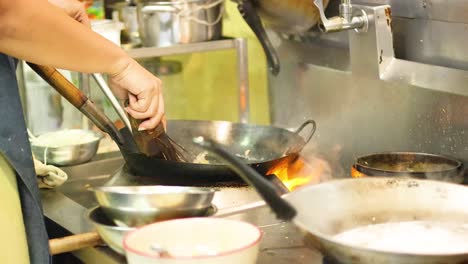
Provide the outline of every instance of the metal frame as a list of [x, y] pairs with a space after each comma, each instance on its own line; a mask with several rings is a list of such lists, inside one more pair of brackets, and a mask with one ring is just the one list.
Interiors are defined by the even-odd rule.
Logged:
[[232, 49], [236, 49], [236, 55], [238, 72], [239, 88], [239, 119], [241, 123], [249, 123], [249, 113], [250, 111], [249, 98], [248, 61], [248, 52], [246, 39], [240, 38], [236, 38], [234, 39], [227, 39], [212, 41], [177, 45], [165, 47], [152, 47], [132, 49], [127, 51], [127, 52], [132, 58], [137, 59], [175, 55], [194, 53], [214, 51]]
[[374, 7], [364, 6], [358, 6], [366, 11], [372, 18], [369, 24], [369, 29], [367, 33], [362, 34], [351, 32], [349, 34], [351, 66], [351, 71], [353, 75], [364, 76], [371, 78], [377, 78], [389, 82], [397, 83], [405, 85], [410, 85], [432, 90], [465, 96], [468, 96], [468, 89], [461, 84], [468, 82], [468, 71], [414, 62], [395, 58], [393, 43], [393, 36], [391, 26], [391, 13], [389, 5], [383, 5]]

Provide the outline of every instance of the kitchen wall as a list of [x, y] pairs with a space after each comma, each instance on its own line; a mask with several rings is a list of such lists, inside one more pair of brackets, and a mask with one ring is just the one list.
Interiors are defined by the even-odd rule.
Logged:
[[[468, 21], [462, 13], [468, 11], [468, 2], [464, 1], [410, 0], [370, 1], [357, 0], [352, 3], [388, 3], [392, 5], [394, 46], [396, 56], [400, 63], [409, 62], [413, 67], [392, 70], [389, 74], [400, 73], [408, 78], [387, 79], [376, 76], [370, 76], [365, 72], [353, 72], [348, 32], [323, 34], [313, 30], [303, 36], [284, 36], [270, 32], [278, 39], [275, 43], [282, 65], [282, 71], [278, 77], [269, 76], [271, 118], [274, 125], [294, 128], [309, 118], [316, 119], [318, 126], [317, 134], [303, 153], [307, 157], [318, 157], [330, 163], [335, 177], [349, 177], [349, 168], [358, 156], [380, 151], [418, 151], [450, 155], [468, 162], [468, 85], [468, 59], [465, 46], [468, 39]], [[355, 62], [377, 57], [370, 49], [368, 54], [354, 57]], [[336, 14], [338, 0], [327, 13]], [[454, 80], [448, 72], [464, 77]], [[433, 69], [424, 74], [423, 69]], [[355, 42], [356, 47], [362, 43]]]

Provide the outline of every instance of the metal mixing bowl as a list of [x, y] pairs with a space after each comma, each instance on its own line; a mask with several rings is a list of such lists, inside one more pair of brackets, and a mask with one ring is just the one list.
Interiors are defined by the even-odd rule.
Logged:
[[93, 224], [96, 230], [101, 237], [104, 242], [112, 249], [120, 254], [124, 255], [125, 253], [123, 246], [123, 241], [124, 237], [127, 233], [136, 229], [137, 228], [132, 227], [128, 227], [116, 226], [104, 213], [100, 207], [96, 207], [89, 210], [88, 217]]
[[214, 209], [212, 202], [215, 193], [215, 189], [209, 188], [166, 186], [103, 186], [92, 189], [98, 202], [105, 214], [117, 224], [123, 226], [129, 226], [136, 227], [159, 221], [178, 218], [209, 215]]
[[[57, 147], [40, 145], [36, 143], [32, 139], [31, 145], [34, 156], [41, 161], [45, 163], [50, 164], [61, 166], [74, 165], [86, 162], [92, 159], [96, 155], [99, 145], [100, 140], [103, 138], [103, 134], [89, 130], [80, 130], [76, 129], [70, 131], [78, 131], [89, 134], [96, 137], [96, 140], [91, 141], [83, 144], [77, 144], [65, 146], [61, 146]], [[56, 131], [55, 133], [61, 131]]]

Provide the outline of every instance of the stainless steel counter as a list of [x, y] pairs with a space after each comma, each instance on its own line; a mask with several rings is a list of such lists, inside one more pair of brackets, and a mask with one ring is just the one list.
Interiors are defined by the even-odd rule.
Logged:
[[[116, 170], [123, 164], [122, 158], [117, 154], [110, 154], [97, 157], [94, 161], [85, 164], [63, 169], [69, 174], [69, 180], [62, 186], [53, 190], [41, 190], [42, 201], [45, 215], [48, 219], [63, 228], [59, 235], [77, 234], [92, 231], [93, 227], [86, 217], [86, 213], [88, 209], [97, 205], [91, 192], [87, 191], [88, 187], [103, 184], [110, 176]], [[257, 225], [263, 230], [264, 234], [261, 244], [259, 258], [257, 263], [261, 264], [306, 263], [322, 263], [322, 257], [317, 251], [309, 249], [305, 246], [300, 233], [295, 226], [289, 223], [281, 223], [276, 220], [269, 208], [263, 207], [253, 211], [228, 217], [250, 222]], [[75, 256], [85, 263], [125, 263], [125, 258], [114, 252], [105, 246], [93, 248], [89, 248], [73, 252]]]

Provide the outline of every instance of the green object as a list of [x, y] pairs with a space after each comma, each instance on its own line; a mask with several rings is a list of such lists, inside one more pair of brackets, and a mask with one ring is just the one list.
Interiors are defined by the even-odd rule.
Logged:
[[105, 15], [104, 12], [104, 8], [103, 1], [94, 1], [92, 6], [88, 7], [87, 10], [88, 16], [93, 19], [104, 19]]

